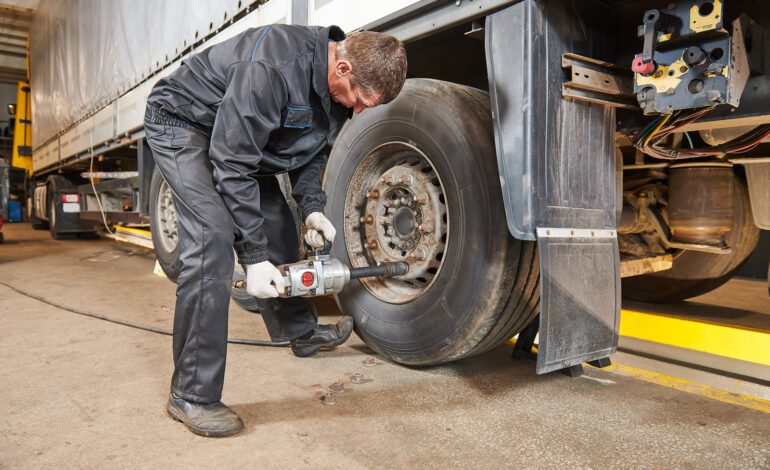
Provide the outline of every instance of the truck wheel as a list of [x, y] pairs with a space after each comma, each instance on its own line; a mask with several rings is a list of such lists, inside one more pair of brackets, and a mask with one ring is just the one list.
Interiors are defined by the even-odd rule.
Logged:
[[34, 204], [34, 200], [30, 197], [27, 201], [27, 215], [33, 229], [38, 230], [45, 230], [49, 228], [47, 222], [41, 220], [37, 217], [37, 213]]
[[524, 328], [537, 314], [539, 294], [539, 272], [535, 243], [516, 240], [508, 233], [496, 160], [488, 95], [472, 88], [434, 80], [409, 79], [400, 96], [390, 104], [372, 109], [352, 119], [338, 136], [325, 173], [324, 186], [329, 197], [327, 212], [339, 233], [331, 254], [356, 268], [386, 261], [408, 261], [411, 269], [407, 275], [392, 279], [373, 278], [353, 281], [337, 298], [342, 311], [355, 317], [357, 334], [373, 349], [393, 361], [410, 365], [433, 365], [477, 354], [498, 346]]
[[61, 205], [58, 195], [58, 190], [74, 188], [74, 185], [68, 180], [58, 175], [49, 177], [48, 184], [48, 189], [46, 192], [46, 209], [48, 212], [48, 226], [51, 236], [55, 240], [61, 240], [77, 238], [77, 233], [67, 233], [61, 231], [62, 227], [60, 221], [59, 212]]
[[175, 282], [181, 270], [181, 263], [178, 250], [178, 239], [177, 218], [171, 189], [156, 166], [152, 176], [150, 188], [150, 226], [156, 259], [164, 272], [169, 279]]
[[733, 230], [727, 237], [727, 244], [732, 247], [732, 253], [723, 255], [692, 251], [684, 251], [675, 256], [672, 269], [650, 274], [626, 278], [622, 280], [622, 288], [623, 296], [630, 299], [649, 302], [669, 302], [678, 301], [701, 295], [717, 288], [727, 282], [752, 253], [759, 240], [759, 231], [753, 223], [747, 189], [741, 179], [736, 175], [734, 199], [735, 203], [735, 216]]

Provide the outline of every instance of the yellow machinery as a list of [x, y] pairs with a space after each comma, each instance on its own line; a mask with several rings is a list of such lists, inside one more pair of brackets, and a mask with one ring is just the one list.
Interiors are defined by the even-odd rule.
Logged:
[[[31, 100], [29, 83], [25, 81], [19, 81], [17, 89], [17, 99], [15, 109], [15, 119], [11, 167], [26, 169], [29, 174], [32, 170], [32, 148], [31, 125]], [[9, 113], [13, 110], [9, 109]]]
[[29, 43], [27, 40], [26, 75], [26, 80], [17, 82], [17, 98], [16, 103], [13, 107], [9, 105], [9, 114], [15, 116], [13, 144], [12, 151], [11, 167], [21, 168], [26, 170], [28, 176], [32, 171], [32, 144], [31, 125], [32, 121], [31, 106], [31, 98], [29, 80], [30, 76], [29, 71]]

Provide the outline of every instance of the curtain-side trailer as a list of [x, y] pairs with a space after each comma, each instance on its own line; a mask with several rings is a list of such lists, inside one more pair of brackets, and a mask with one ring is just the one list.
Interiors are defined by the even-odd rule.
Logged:
[[[146, 98], [155, 82], [174, 71], [186, 57], [249, 28], [272, 23], [338, 25], [348, 32], [363, 29], [391, 33], [406, 43], [410, 77], [398, 100], [355, 116], [330, 146], [324, 184], [329, 200], [326, 213], [342, 234], [331, 254], [356, 267], [403, 259], [411, 264], [410, 273], [399, 278], [355, 281], [337, 300], [342, 310], [355, 317], [358, 333], [369, 346], [394, 361], [415, 365], [437, 364], [488, 351], [533, 324], [539, 326], [538, 373], [604, 360], [616, 350], [620, 294], [647, 301], [679, 300], [702, 294], [726, 282], [755, 248], [760, 228], [770, 228], [770, 159], [766, 158], [770, 133], [770, 11], [758, 0], [543, 0], [272, 0], [265, 2], [168, 0], [164, 2], [118, 0], [109, 2], [42, 2], [31, 29], [31, 79], [33, 115], [32, 189], [27, 207], [35, 227], [48, 227], [56, 238], [103, 227], [150, 225], [157, 260], [172, 280], [179, 271], [173, 196], [154, 165], [142, 129]], [[235, 299], [248, 308], [249, 298]]]

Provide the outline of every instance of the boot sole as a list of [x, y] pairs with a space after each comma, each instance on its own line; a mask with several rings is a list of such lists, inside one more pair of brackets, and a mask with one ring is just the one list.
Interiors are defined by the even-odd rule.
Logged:
[[205, 437], [227, 437], [235, 434], [241, 431], [244, 427], [234, 428], [231, 430], [220, 432], [213, 432], [201, 429], [195, 427], [185, 420], [184, 416], [180, 411], [173, 407], [167, 406], [166, 410], [169, 416], [176, 421], [183, 424], [192, 432], [197, 435]]

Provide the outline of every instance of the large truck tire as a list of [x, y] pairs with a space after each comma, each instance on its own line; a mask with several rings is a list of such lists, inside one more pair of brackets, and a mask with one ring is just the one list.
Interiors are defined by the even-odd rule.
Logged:
[[34, 201], [34, 197], [30, 197], [27, 201], [27, 205], [28, 217], [32, 227], [35, 230], [46, 230], [49, 228], [47, 222], [38, 218], [37, 211], [35, 207]]
[[51, 236], [55, 240], [61, 240], [77, 238], [77, 232], [64, 231], [63, 224], [61, 220], [61, 202], [58, 195], [59, 191], [69, 189], [74, 192], [76, 188], [72, 182], [65, 178], [59, 175], [53, 175], [48, 178], [48, 188], [46, 192], [46, 207], [48, 219], [48, 226]]
[[165, 275], [175, 283], [181, 270], [181, 264], [178, 247], [178, 231], [176, 213], [171, 189], [156, 166], [151, 179], [150, 192], [150, 225], [154, 249], [156, 258]]
[[358, 335], [374, 350], [394, 362], [410, 365], [432, 365], [456, 360], [492, 349], [521, 331], [537, 314], [539, 295], [539, 272], [535, 242], [515, 240], [508, 232], [496, 161], [489, 96], [476, 89], [435, 80], [411, 79], [393, 103], [364, 111], [349, 122], [337, 138], [326, 169], [324, 185], [328, 197], [327, 214], [339, 231], [331, 255], [355, 267], [390, 260], [410, 260], [410, 271], [404, 278], [354, 280], [336, 298], [342, 311], [354, 317]]
[[622, 293], [625, 298], [649, 302], [671, 302], [683, 300], [701, 295], [713, 290], [726, 283], [749, 257], [758, 243], [760, 231], [753, 223], [748, 193], [744, 182], [737, 175], [734, 188], [735, 215], [733, 229], [727, 237], [727, 245], [733, 248], [731, 253], [723, 255], [692, 251], [684, 251], [675, 255], [672, 268], [665, 271], [622, 279]]

